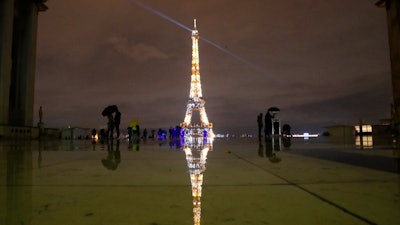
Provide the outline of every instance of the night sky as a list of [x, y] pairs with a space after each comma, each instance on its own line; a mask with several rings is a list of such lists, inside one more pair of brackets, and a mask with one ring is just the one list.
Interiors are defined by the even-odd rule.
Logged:
[[373, 0], [360, 0], [348, 1], [338, 0], [316, 1], [312, 0], [292, 1], [246, 0], [133, 0], [59, 1], [52, 0], [45, 3], [50, 9], [39, 14], [35, 92], [35, 125], [38, 119], [38, 110], [41, 105], [44, 112], [43, 121], [46, 127], [80, 127], [100, 129], [106, 125], [107, 119], [100, 114], [107, 105], [117, 105], [122, 113], [121, 127], [126, 128], [130, 120], [138, 119], [142, 128], [167, 128], [183, 122], [189, 95], [191, 67], [191, 32], [184, 27], [193, 28], [193, 19], [197, 19], [197, 26], [201, 39], [199, 43], [201, 81], [206, 110], [209, 119], [214, 125], [214, 133], [257, 133], [257, 115], [274, 106], [280, 108], [281, 124], [289, 124], [294, 132], [320, 132], [330, 125], [355, 125], [361, 118], [367, 123], [378, 124], [379, 120], [390, 116], [391, 91], [390, 64], [385, 10], [375, 6]]

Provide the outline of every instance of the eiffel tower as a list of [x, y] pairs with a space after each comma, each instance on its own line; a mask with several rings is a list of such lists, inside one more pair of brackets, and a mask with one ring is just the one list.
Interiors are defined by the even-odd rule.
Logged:
[[[205, 102], [202, 95], [202, 91], [200, 79], [199, 53], [198, 45], [199, 33], [196, 27], [196, 19], [194, 19], [194, 30], [192, 30], [192, 58], [191, 81], [189, 99], [187, 104], [187, 108], [185, 117], [183, 123], [181, 123], [181, 127], [185, 129], [187, 132], [191, 132], [192, 135], [204, 135], [205, 132], [209, 138], [214, 136], [212, 129], [213, 124], [209, 122], [204, 106]], [[193, 111], [199, 111], [200, 115], [200, 122], [198, 123], [191, 121], [192, 117]]]

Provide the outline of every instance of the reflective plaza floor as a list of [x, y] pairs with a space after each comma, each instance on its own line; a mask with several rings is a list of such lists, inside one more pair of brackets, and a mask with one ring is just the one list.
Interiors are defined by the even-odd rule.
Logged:
[[[294, 224], [298, 225], [369, 224], [400, 225], [400, 152], [390, 144], [331, 143], [327, 138], [263, 141], [259, 142], [257, 138], [215, 139], [212, 150], [207, 153], [206, 169], [203, 174], [201, 205], [201, 218], [198, 224], [207, 225], [227, 224], [236, 225]], [[0, 224], [11, 225], [129, 225], [194, 225], [192, 189], [187, 160], [184, 152], [178, 144], [167, 141], [149, 140], [136, 144], [130, 144], [125, 140], [94, 144], [89, 140], [61, 141], [10, 141], [0, 141]]]

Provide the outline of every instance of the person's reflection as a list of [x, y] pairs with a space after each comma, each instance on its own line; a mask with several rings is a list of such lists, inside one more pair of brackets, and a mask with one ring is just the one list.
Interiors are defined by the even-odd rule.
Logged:
[[181, 147], [181, 139], [175, 138], [173, 140], [172, 138], [169, 142], [169, 145], [170, 149], [176, 148], [174, 149], [180, 149]]
[[139, 151], [140, 149], [140, 138], [138, 137], [136, 138], [130, 138], [128, 144], [128, 150], [131, 151]]
[[275, 163], [279, 163], [281, 160], [282, 159], [275, 154], [277, 153], [275, 152], [280, 151], [281, 145], [280, 147], [281, 140], [279, 136], [275, 137], [276, 136], [270, 137], [272, 136], [267, 136], [265, 139], [265, 155], [269, 160], [270, 162]]
[[259, 144], [258, 153], [259, 157], [262, 157], [263, 159], [264, 155], [264, 146], [261, 140], [259, 140]]
[[291, 137], [287, 136], [283, 136], [282, 139], [283, 145], [285, 149], [289, 149], [291, 145]]
[[118, 166], [121, 161], [119, 148], [120, 142], [120, 140], [117, 140], [116, 143], [116, 148], [115, 152], [113, 148], [114, 146], [113, 141], [112, 139], [108, 141], [107, 149], [108, 155], [107, 153], [107, 158], [103, 158], [101, 161], [104, 167], [110, 170], [116, 170]]
[[96, 146], [97, 142], [95, 139], [92, 139], [92, 150], [95, 151], [96, 150]]

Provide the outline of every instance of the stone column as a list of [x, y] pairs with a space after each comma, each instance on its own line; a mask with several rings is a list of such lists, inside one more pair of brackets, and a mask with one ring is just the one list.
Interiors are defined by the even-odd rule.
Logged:
[[393, 98], [396, 111], [396, 128], [399, 135], [400, 133], [400, 14], [399, 16], [400, 10], [400, 0], [392, 0], [387, 3], [386, 7], [387, 11], [388, 31], [390, 51], [391, 67], [392, 78]]
[[11, 57], [12, 47], [13, 24], [14, 12], [14, 0], [0, 0], [0, 35], [1, 39], [0, 44], [0, 125], [4, 124], [8, 124], [9, 96], [9, 90], [11, 75], [11, 66], [12, 62]]
[[387, 17], [388, 33], [390, 53], [391, 67], [392, 87], [393, 95], [392, 124], [400, 135], [400, 14], [400, 0], [380, 0], [376, 3], [377, 7], [386, 8], [387, 13]]
[[9, 105], [9, 124], [17, 126], [32, 126], [33, 120], [34, 81], [35, 75], [36, 37], [38, 13], [38, 8], [34, 1], [19, 0], [15, 0], [12, 53], [12, 66]]
[[391, 68], [393, 87], [393, 94], [396, 106], [399, 107], [400, 105], [400, 14], [399, 16], [400, 10], [400, 0], [392, 0], [387, 2], [386, 7], [387, 13], [388, 29], [388, 33], [390, 50]]

